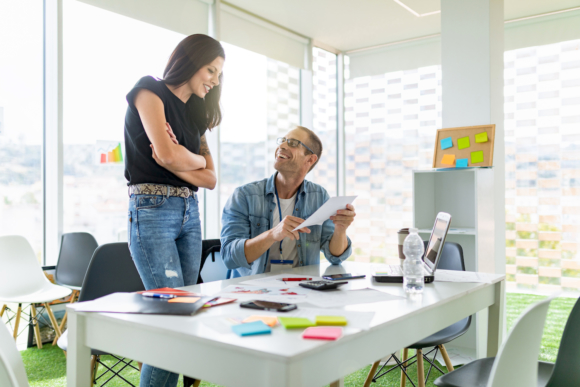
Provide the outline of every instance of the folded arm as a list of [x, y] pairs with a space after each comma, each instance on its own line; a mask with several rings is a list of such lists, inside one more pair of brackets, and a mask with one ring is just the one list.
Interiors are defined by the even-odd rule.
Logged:
[[206, 168], [207, 159], [204, 156], [194, 154], [181, 145], [174, 142], [166, 133], [166, 120], [163, 103], [159, 97], [154, 93], [146, 89], [141, 89], [137, 94], [134, 102], [148, 137], [161, 165], [167, 169], [172, 171], [189, 171], [202, 169]]
[[201, 138], [200, 155], [206, 160], [206, 166], [204, 169], [200, 169], [188, 171], [174, 171], [170, 169], [169, 170], [181, 179], [198, 187], [213, 190], [217, 183], [217, 177], [215, 172], [215, 168], [212, 156], [204, 134]]

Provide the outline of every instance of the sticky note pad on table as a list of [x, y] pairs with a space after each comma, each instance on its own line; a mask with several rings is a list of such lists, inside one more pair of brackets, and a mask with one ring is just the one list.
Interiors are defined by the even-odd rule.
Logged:
[[484, 158], [483, 151], [477, 151], [475, 152], [471, 152], [471, 164], [480, 163], [484, 161]]
[[343, 316], [316, 316], [316, 325], [323, 326], [342, 326], [347, 325], [347, 321], [345, 317]]
[[469, 137], [465, 137], [457, 139], [458, 149], [462, 149], [469, 148], [470, 146], [470, 142]]
[[254, 321], [256, 322], [245, 323], [231, 326], [232, 331], [240, 336], [246, 336], [264, 334], [271, 334], [271, 328], [267, 325], [261, 321]]
[[488, 141], [487, 131], [482, 133], [476, 134], [475, 137], [476, 143], [483, 143]]
[[305, 330], [301, 336], [305, 339], [310, 339], [331, 340], [336, 340], [342, 336], [342, 328], [338, 327], [310, 327]]
[[303, 328], [312, 327], [316, 325], [310, 320], [306, 318], [296, 317], [279, 317], [278, 319], [280, 323], [281, 324], [287, 329], [299, 329]]
[[467, 168], [468, 166], [468, 159], [457, 159], [456, 162], [456, 168]]
[[273, 328], [276, 324], [277, 326], [278, 321], [277, 317], [273, 316], [263, 316], [253, 315], [241, 321], [244, 323], [248, 323], [256, 321], [261, 321], [267, 325]]
[[452, 147], [453, 145], [451, 136], [447, 138], [443, 139], [440, 140], [441, 145], [441, 149], [444, 150]]
[[455, 155], [449, 154], [445, 154], [442, 159], [441, 163], [443, 164], [450, 165], [454, 165], [455, 163]]

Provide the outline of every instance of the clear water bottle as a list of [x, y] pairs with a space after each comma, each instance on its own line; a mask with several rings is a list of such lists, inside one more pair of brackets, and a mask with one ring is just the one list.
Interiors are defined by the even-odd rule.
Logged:
[[406, 293], [413, 294], [423, 293], [424, 284], [424, 271], [422, 258], [424, 251], [424, 242], [418, 234], [418, 229], [414, 228], [410, 228], [408, 237], [404, 240], [403, 251], [405, 258], [403, 265], [403, 277], [404, 275], [403, 285]]

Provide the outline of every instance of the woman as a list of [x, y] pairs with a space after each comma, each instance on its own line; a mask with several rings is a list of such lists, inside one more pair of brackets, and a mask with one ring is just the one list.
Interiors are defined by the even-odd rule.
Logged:
[[[225, 56], [223, 48], [219, 42], [209, 36], [198, 34], [189, 36], [179, 43], [169, 60], [161, 80], [148, 76], [141, 78], [127, 96], [128, 106], [125, 122], [126, 169], [124, 174], [128, 181], [130, 197], [128, 223], [129, 247], [136, 266], [146, 288], [177, 287], [196, 284], [200, 267], [202, 239], [197, 195], [198, 187], [212, 189], [217, 185], [214, 165], [206, 140], [205, 131], [217, 126], [221, 120], [219, 102], [221, 90], [220, 84]], [[143, 364], [140, 386], [176, 386], [178, 378], [176, 374]]]

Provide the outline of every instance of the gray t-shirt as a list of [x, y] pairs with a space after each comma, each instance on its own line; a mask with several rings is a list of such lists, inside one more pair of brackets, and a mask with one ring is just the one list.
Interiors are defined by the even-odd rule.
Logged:
[[[269, 250], [269, 258], [265, 272], [271, 272], [271, 265], [270, 261], [273, 259], [276, 260], [280, 259], [293, 261], [293, 267], [297, 267], [299, 262], [298, 257], [298, 252], [295, 240], [285, 237], [282, 242], [282, 250], [283, 258], [280, 257], [280, 242], [278, 241], [271, 246]], [[287, 216], [292, 216], [295, 203], [296, 195], [289, 199], [280, 199], [280, 203], [282, 215], [282, 219]], [[274, 196], [273, 200], [276, 206], [275, 210], [273, 212], [273, 217], [272, 228], [276, 227], [280, 222], [278, 207], [276, 196]]]

